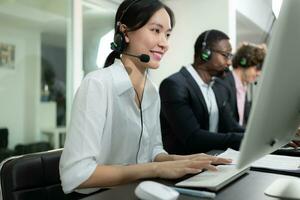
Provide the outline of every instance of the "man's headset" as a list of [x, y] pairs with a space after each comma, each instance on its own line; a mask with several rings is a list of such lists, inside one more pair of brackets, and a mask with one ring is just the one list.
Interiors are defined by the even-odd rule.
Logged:
[[239, 65], [244, 68], [248, 67], [248, 59], [245, 57], [241, 57], [239, 61]]
[[[209, 31], [206, 31], [202, 44], [202, 47], [200, 57], [202, 61], [207, 62], [211, 59], [212, 55], [212, 51], [207, 45], [207, 40], [209, 35], [211, 31], [212, 30], [207, 30]], [[226, 67], [225, 69], [224, 67], [224, 72], [226, 72], [226, 73], [230, 71], [228, 67]]]
[[[251, 62], [250, 60], [251, 56], [250, 54], [246, 54], [246, 55], [242, 57], [239, 59], [238, 63], [241, 67], [246, 68], [250, 66], [251, 65], [250, 61]], [[249, 46], [255, 48], [260, 48], [256, 45], [251, 43], [247, 43], [243, 45]], [[259, 69], [261, 66], [258, 66]]]
[[200, 54], [201, 60], [206, 62], [210, 60], [212, 52], [211, 51], [207, 46], [207, 39], [209, 35], [210, 31], [209, 29], [205, 34], [204, 39], [202, 43], [201, 56]]

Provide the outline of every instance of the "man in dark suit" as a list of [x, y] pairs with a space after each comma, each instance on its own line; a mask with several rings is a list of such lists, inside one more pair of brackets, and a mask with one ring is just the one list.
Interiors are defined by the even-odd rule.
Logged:
[[[240, 118], [238, 110], [237, 99], [237, 92], [236, 85], [233, 73], [234, 72], [230, 71], [225, 73], [227, 74], [223, 80], [223, 84], [227, 84], [228, 88], [228, 90], [230, 93], [231, 98], [230, 99], [229, 103], [234, 117], [237, 122], [239, 122], [240, 125], [245, 127], [248, 120], [249, 115], [252, 102], [248, 100], [247, 95], [246, 93], [244, 96], [244, 110], [242, 116], [243, 116], [242, 119]], [[226, 87], [225, 85], [224, 87]]]
[[186, 154], [205, 152], [215, 149], [222, 149], [231, 148], [238, 149], [243, 136], [244, 129], [234, 120], [229, 104], [230, 98], [227, 85], [222, 85], [217, 77], [223, 77], [226, 70], [231, 64], [231, 46], [229, 42], [229, 37], [223, 32], [216, 30], [211, 30], [203, 32], [198, 38], [194, 47], [194, 61], [192, 65], [185, 66], [178, 72], [165, 79], [160, 85], [161, 107], [161, 124], [164, 147], [169, 153]]
[[230, 95], [232, 96], [230, 103], [235, 119], [239, 122], [240, 125], [245, 127], [247, 123], [250, 111], [251, 105], [251, 101], [247, 97], [247, 91], [250, 84], [255, 83], [256, 79], [261, 73], [263, 61], [266, 54], [266, 47], [263, 45], [259, 45], [244, 43], [237, 51], [234, 56], [232, 61], [233, 71], [228, 72], [222, 82], [228, 86], [229, 86]]

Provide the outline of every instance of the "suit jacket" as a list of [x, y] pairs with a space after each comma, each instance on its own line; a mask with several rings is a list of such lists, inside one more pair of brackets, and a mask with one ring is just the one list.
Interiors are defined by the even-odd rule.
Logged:
[[[228, 85], [229, 94], [231, 97], [229, 102], [233, 113], [233, 115], [237, 122], [239, 122], [239, 117], [237, 104], [236, 87], [234, 77], [232, 73], [233, 72], [228, 72], [225, 77], [226, 78], [222, 79], [222, 83], [226, 85], [223, 86], [227, 87]], [[247, 95], [246, 98], [244, 112], [243, 126], [246, 126], [248, 120], [251, 107], [251, 102], [247, 100]]]
[[164, 147], [169, 153], [182, 154], [187, 154], [205, 152], [215, 149], [221, 149], [223, 150], [229, 147], [231, 148], [238, 149], [243, 136], [244, 129], [234, 120], [228, 103], [229, 99], [227, 88], [222, 85], [218, 79], [216, 79], [213, 88], [217, 101], [219, 112], [219, 116], [218, 133], [209, 132], [209, 115], [205, 100], [199, 87], [196, 82], [184, 66], [180, 71], [165, 79], [160, 86], [161, 108], [161, 115], [160, 113], [161, 122], [162, 136]]

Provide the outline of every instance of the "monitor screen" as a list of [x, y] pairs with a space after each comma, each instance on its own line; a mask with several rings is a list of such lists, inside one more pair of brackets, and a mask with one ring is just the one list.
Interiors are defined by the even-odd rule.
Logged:
[[274, 29], [272, 33], [268, 51], [265, 60], [261, 78], [258, 84], [257, 94], [254, 100], [248, 124], [240, 150], [240, 156], [238, 160], [238, 167], [241, 168], [264, 156], [272, 152], [286, 144], [293, 139], [300, 122], [300, 1], [296, 0], [289, 0], [283, 2], [279, 17], [274, 25]]

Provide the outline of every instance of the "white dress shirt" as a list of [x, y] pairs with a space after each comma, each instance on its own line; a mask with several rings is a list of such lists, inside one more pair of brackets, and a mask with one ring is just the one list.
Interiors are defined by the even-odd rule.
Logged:
[[212, 88], [214, 81], [212, 81], [208, 84], [205, 83], [196, 71], [192, 65], [190, 65], [186, 67], [186, 68], [192, 76], [196, 82], [200, 89], [202, 93], [205, 100], [208, 111], [209, 117], [209, 131], [215, 133], [218, 131], [219, 113], [215, 95], [214, 92]]
[[[141, 121], [140, 110], [135, 102], [135, 92], [128, 74], [120, 60], [116, 59], [114, 64], [107, 68], [100, 69], [87, 75], [84, 79], [76, 94], [73, 104], [70, 124], [67, 133], [66, 141], [60, 162], [60, 173], [63, 190], [67, 193], [71, 192], [82, 183], [88, 179], [95, 170], [97, 165], [127, 165], [136, 163], [136, 157], [139, 147], [139, 142], [141, 131]], [[147, 77], [142, 105], [143, 125], [143, 131], [138, 158], [138, 163], [144, 163], [153, 161], [156, 156], [161, 153], [166, 153], [163, 149], [162, 145], [159, 115], [160, 111], [160, 101], [157, 89]], [[90, 193], [100, 188], [93, 188], [91, 189], [81, 189], [76, 191], [84, 193]]]

